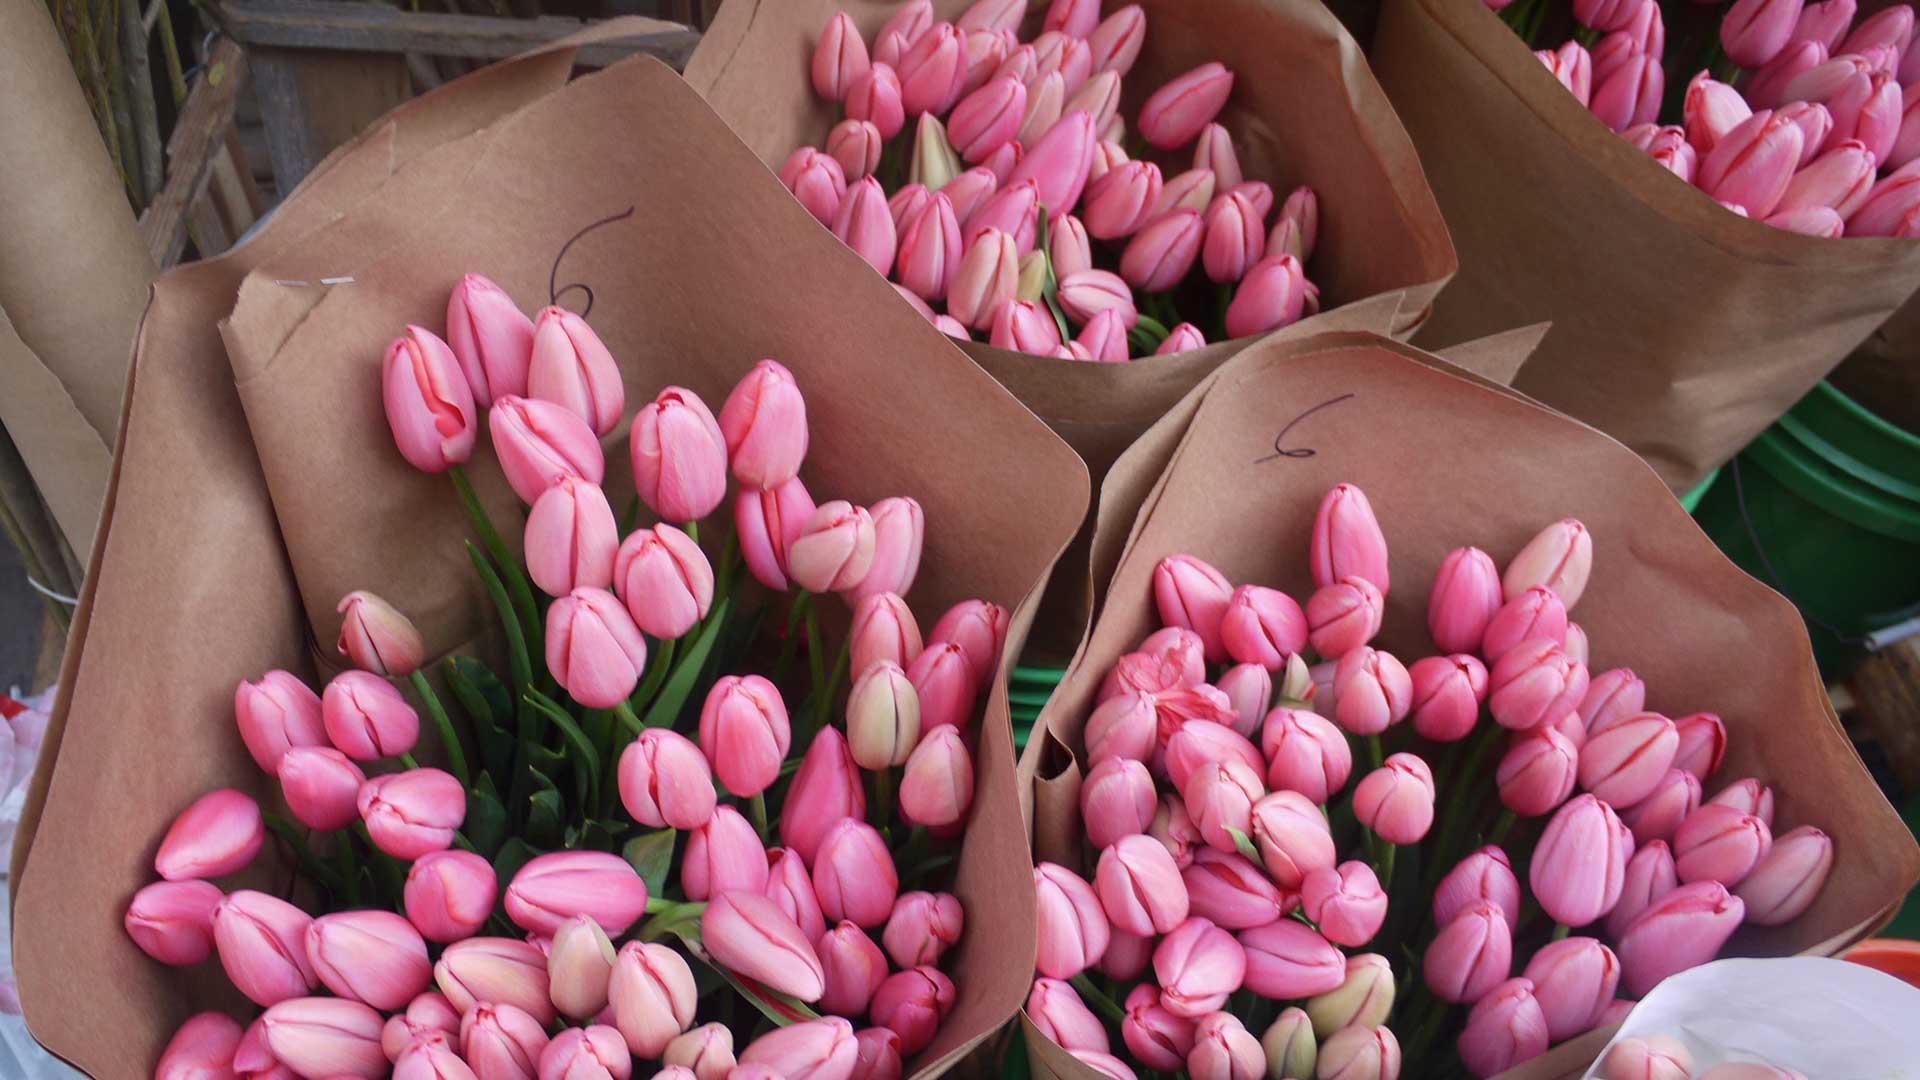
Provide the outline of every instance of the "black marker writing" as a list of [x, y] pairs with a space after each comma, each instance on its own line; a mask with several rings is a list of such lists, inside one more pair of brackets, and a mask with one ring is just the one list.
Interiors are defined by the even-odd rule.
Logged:
[[579, 290], [585, 294], [585, 305], [579, 313], [583, 319], [589, 314], [594, 302], [594, 293], [591, 287], [584, 283], [571, 283], [564, 286], [557, 286], [558, 267], [572, 245], [593, 230], [630, 217], [636, 212], [637, 207], [631, 206], [624, 211], [596, 221], [582, 228], [565, 243], [557, 254], [550, 272], [549, 290], [551, 305], [559, 305], [559, 298], [570, 291]]
[[1320, 403], [1307, 409], [1295, 417], [1283, 427], [1273, 440], [1273, 453], [1258, 458], [1254, 463], [1261, 464], [1280, 458], [1304, 459], [1315, 456], [1318, 451], [1309, 447], [1288, 447], [1284, 445], [1286, 438], [1293, 428], [1315, 413], [1357, 396], [1355, 393], [1347, 393]]

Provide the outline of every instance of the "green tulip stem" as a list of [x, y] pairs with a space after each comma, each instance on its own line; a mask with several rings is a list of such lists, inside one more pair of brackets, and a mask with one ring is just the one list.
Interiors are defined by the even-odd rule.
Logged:
[[1219, 283], [1216, 287], [1216, 318], [1217, 340], [1228, 340], [1229, 334], [1227, 327], [1229, 311], [1237, 290], [1233, 283]]
[[825, 693], [816, 701], [816, 715], [814, 728], [816, 732], [829, 724], [831, 712], [841, 684], [847, 676], [850, 666], [850, 653], [851, 635], [849, 634], [843, 641], [833, 667], [828, 677]]
[[748, 801], [749, 818], [763, 844], [768, 836], [768, 817], [764, 790], [752, 795]]
[[1566, 939], [1571, 934], [1571, 927], [1564, 923], [1556, 923], [1550, 939], [1551, 941], [1556, 942]]
[[1097, 987], [1083, 971], [1070, 980], [1071, 984], [1084, 1000], [1091, 1004], [1100, 1012], [1113, 1022], [1123, 1022], [1127, 1016], [1126, 1011], [1109, 996]]
[[540, 640], [540, 623], [538, 611], [526, 574], [520, 562], [507, 547], [478, 498], [462, 465], [454, 465], [447, 471], [473, 527], [490, 557], [498, 566], [511, 598], [514, 611], [521, 623], [523, 635], [530, 649]]
[[1504, 841], [1517, 821], [1517, 815], [1510, 809], [1503, 810], [1487, 840], [1488, 845], [1499, 846]]
[[615, 714], [622, 722], [636, 737], [647, 729], [629, 703], [624, 701], [617, 704], [614, 709]]
[[1366, 743], [1371, 765], [1375, 770], [1384, 766], [1384, 758], [1381, 740], [1378, 734], [1366, 736]]
[[890, 824], [892, 813], [893, 789], [893, 767], [887, 766], [874, 773], [875, 793], [870, 812], [869, 822], [877, 829], [884, 829]]
[[447, 713], [434, 690], [421, 671], [416, 669], [410, 676], [413, 687], [421, 698], [446, 750], [450, 769], [464, 790], [470, 787], [470, 776], [464, 750]]
[[405, 768], [409, 770], [415, 770], [420, 768], [421, 766], [411, 753], [404, 753], [399, 755], [399, 759]]
[[683, 528], [688, 537], [693, 540], [696, 544], [699, 542], [699, 522], [697, 520], [687, 522]]
[[1378, 845], [1381, 849], [1376, 869], [1380, 885], [1383, 891], [1390, 889], [1396, 863], [1397, 845], [1381, 840]]
[[809, 743], [812, 734], [819, 730], [825, 719], [826, 707], [817, 702], [823, 700], [827, 689], [824, 650], [816, 606], [810, 604], [805, 614], [805, 629], [811, 690], [816, 697], [816, 707], [814, 711], [813, 729], [809, 734]]
[[1171, 333], [1170, 329], [1152, 316], [1144, 312], [1139, 312], [1137, 318], [1137, 326], [1143, 329], [1156, 340], [1156, 348], [1158, 343], [1163, 343]]

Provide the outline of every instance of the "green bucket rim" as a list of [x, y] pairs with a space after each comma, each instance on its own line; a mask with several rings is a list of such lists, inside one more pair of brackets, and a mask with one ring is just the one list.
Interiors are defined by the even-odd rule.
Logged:
[[1905, 503], [1866, 483], [1855, 478], [1781, 426], [1765, 431], [1741, 453], [1796, 495], [1861, 527], [1901, 541], [1920, 543], [1920, 501]]
[[1067, 669], [1043, 666], [1016, 665], [1011, 676], [1012, 682], [1055, 687], [1063, 680]]
[[1880, 417], [1826, 381], [1821, 382], [1780, 419], [1778, 426], [1842, 472], [1897, 499], [1920, 504], [1920, 437]]
[[1680, 497], [1679, 501], [1683, 509], [1690, 515], [1696, 511], [1706, 495], [1720, 475], [1723, 467], [1716, 467], [1703, 481], [1690, 491]]

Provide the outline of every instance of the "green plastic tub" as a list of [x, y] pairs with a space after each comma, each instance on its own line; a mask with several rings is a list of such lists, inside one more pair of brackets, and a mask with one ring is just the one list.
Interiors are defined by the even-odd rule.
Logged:
[[1010, 680], [1009, 691], [1009, 704], [1016, 752], [1023, 751], [1029, 739], [1033, 727], [1044, 705], [1066, 674], [1065, 668], [1036, 665], [1017, 665]]
[[1737, 456], [1700, 500], [1695, 520], [1735, 563], [1794, 602], [1806, 619], [1816, 656], [1828, 677], [1840, 675], [1858, 655], [1862, 635], [1920, 615], [1920, 437], [1887, 423], [1824, 382]]

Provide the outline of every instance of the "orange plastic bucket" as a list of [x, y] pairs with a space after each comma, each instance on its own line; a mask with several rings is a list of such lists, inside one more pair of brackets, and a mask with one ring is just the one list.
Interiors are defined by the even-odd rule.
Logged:
[[1883, 938], [1864, 941], [1845, 954], [1845, 959], [1889, 974], [1920, 989], [1920, 942]]

